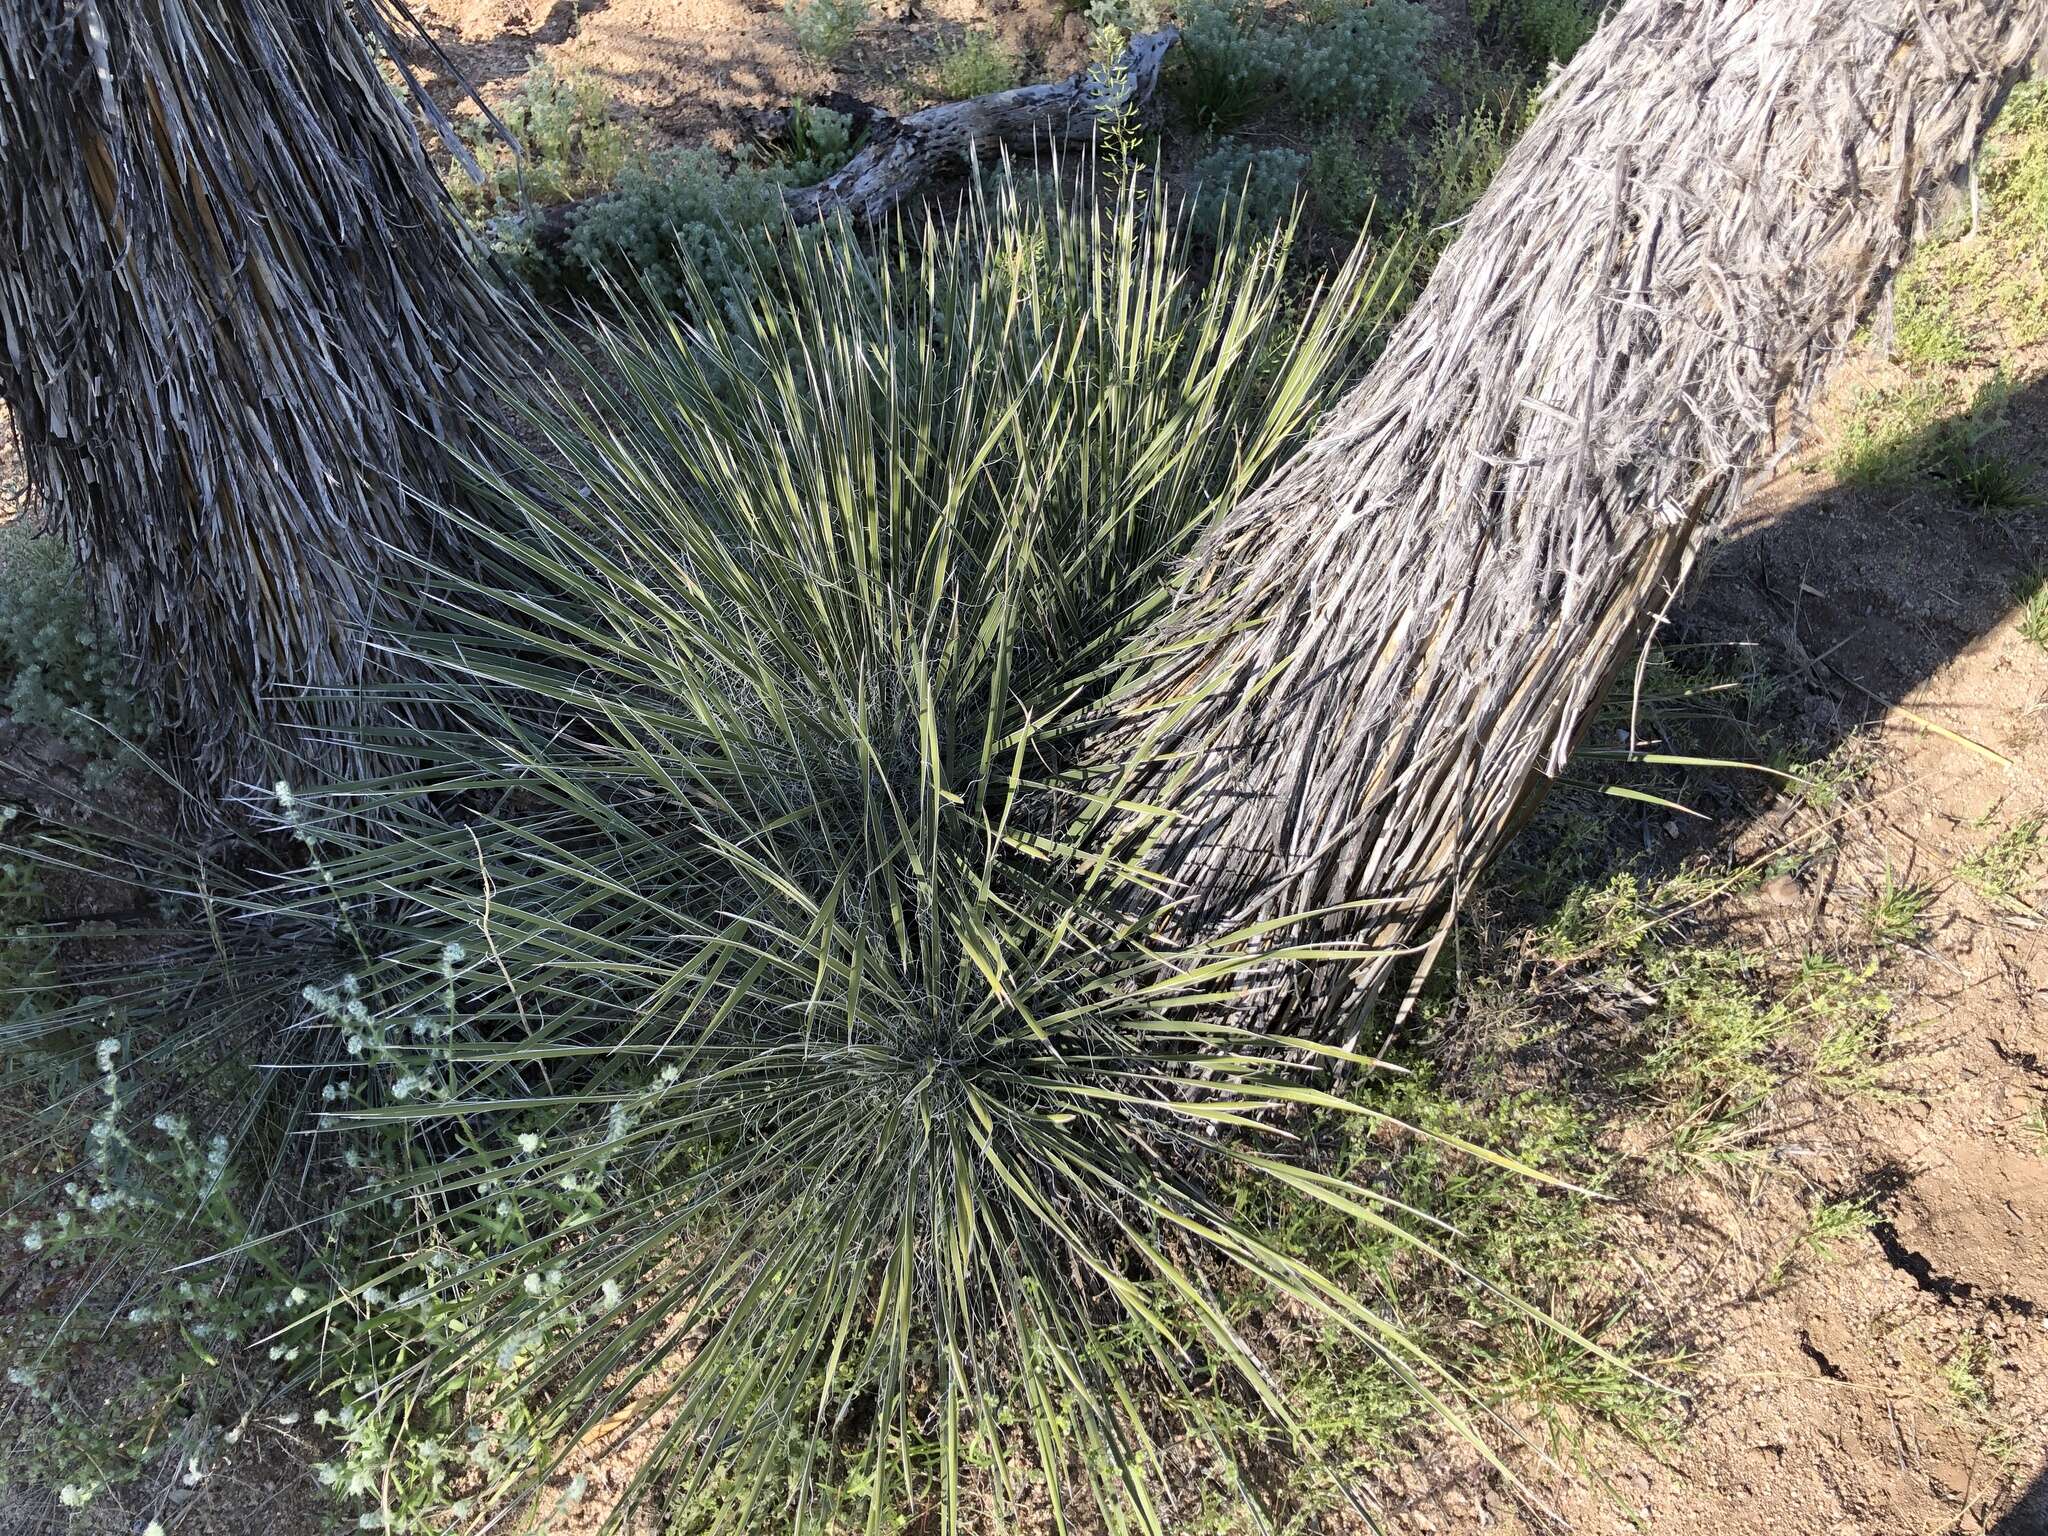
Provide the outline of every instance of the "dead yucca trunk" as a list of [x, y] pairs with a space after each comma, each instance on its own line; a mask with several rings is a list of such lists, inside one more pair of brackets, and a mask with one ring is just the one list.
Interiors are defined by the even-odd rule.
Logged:
[[[1299, 455], [1206, 539], [1165, 638], [1189, 646], [1163, 691], [1182, 701], [1163, 745], [1187, 755], [1179, 779], [1151, 790], [1184, 814], [1158, 860], [1205, 922], [1230, 925], [1349, 902], [1370, 903], [1323, 925], [1363, 944], [1434, 951], [1464, 885], [1501, 844], [1530, 798], [1562, 765], [1624, 650], [1683, 583], [1698, 552], [1771, 442], [1781, 405], [1810, 391], [1968, 163], [2001, 98], [2048, 41], [2045, 0], [1626, 0], [1564, 74], [1373, 370]], [[1403, 964], [1392, 957], [1293, 995], [1322, 1030], [1352, 1031]]]
[[31, 479], [203, 770], [217, 781], [278, 771], [266, 734], [285, 724], [275, 742], [333, 772], [351, 758], [320, 735], [363, 672], [364, 628], [390, 548], [415, 549], [431, 537], [404, 488], [438, 478], [459, 414], [450, 407], [503, 322], [429, 165], [406, 107], [382, 76], [357, 24], [384, 25], [336, 0], [8, 0], [0, 14], [0, 391], [13, 407]]

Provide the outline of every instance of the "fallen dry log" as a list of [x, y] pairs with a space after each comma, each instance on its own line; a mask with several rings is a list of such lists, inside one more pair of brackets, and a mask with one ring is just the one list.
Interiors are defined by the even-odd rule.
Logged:
[[[2043, 0], [1626, 0], [1548, 92], [1541, 110], [1373, 370], [1299, 455], [1207, 538], [1163, 638], [1180, 658], [1151, 694], [1175, 768], [1136, 793], [1182, 813], [1154, 861], [1186, 894], [1190, 920], [1225, 928], [1354, 901], [1373, 904], [1319, 926], [1365, 945], [1435, 951], [1468, 884], [1567, 756], [1631, 643], [1682, 586], [1699, 552], [1772, 442], [1781, 407], [1810, 393], [1966, 167], [2004, 95], [2048, 45]], [[1280, 1004], [1332, 1036], [1355, 1034], [1407, 960], [1365, 962], [1348, 980], [1300, 976]]]
[[1031, 85], [929, 108], [899, 119], [883, 119], [871, 126], [866, 143], [844, 167], [813, 186], [791, 189], [785, 200], [793, 218], [802, 224], [842, 212], [860, 223], [877, 221], [936, 176], [981, 154], [1004, 148], [1025, 152], [1051, 144], [1091, 141], [1105, 123], [1128, 111], [1144, 118], [1155, 97], [1163, 62], [1180, 34], [1171, 26], [1132, 38], [1113, 69], [1091, 66], [1063, 81]]
[[[1133, 38], [1109, 70], [1095, 64], [1062, 81], [1027, 86], [928, 108], [902, 118], [835, 91], [810, 103], [847, 114], [862, 144], [847, 164], [819, 183], [787, 189], [784, 203], [795, 223], [808, 224], [841, 212], [857, 223], [874, 223], [939, 176], [970, 162], [975, 155], [1007, 150], [1027, 153], [1057, 144], [1090, 143], [1106, 122], [1128, 111], [1140, 121], [1149, 120], [1163, 64], [1180, 33], [1169, 27]], [[531, 234], [537, 248], [559, 260], [581, 217], [612, 195], [607, 193], [548, 208], [535, 215]], [[782, 107], [750, 115], [744, 122], [754, 140], [773, 143], [788, 133], [791, 111]]]

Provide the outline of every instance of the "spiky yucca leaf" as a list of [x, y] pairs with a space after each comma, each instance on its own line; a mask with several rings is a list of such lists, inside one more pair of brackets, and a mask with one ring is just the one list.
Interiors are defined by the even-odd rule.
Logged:
[[945, 1530], [1010, 1529], [1028, 1508], [1059, 1529], [1168, 1530], [1175, 1483], [1236, 1464], [1210, 1405], [1230, 1399], [1291, 1434], [1287, 1399], [1224, 1303], [1244, 1284], [1366, 1342], [1451, 1417], [1453, 1389], [1385, 1305], [1294, 1259], [1234, 1213], [1231, 1182], [1259, 1179], [1429, 1245], [1373, 1191], [1291, 1162], [1287, 1124], [1305, 1113], [1371, 1113], [1317, 1086], [1331, 1051], [1250, 1035], [1228, 1023], [1247, 958], [1316, 959], [1269, 928], [1184, 945], [1133, 844], [1102, 840], [1123, 783], [1075, 767], [1122, 682], [1150, 659], [1133, 647], [1191, 541], [1313, 423], [1375, 313], [1381, 274], [1364, 256], [1292, 309], [1285, 242], [1230, 245], [1202, 277], [1174, 220], [1151, 204], [1051, 206], [1008, 181], [874, 253], [841, 229], [789, 243], [744, 315], [700, 303], [696, 322], [632, 311], [561, 346], [573, 375], [475, 475], [476, 514], [458, 514], [484, 577], [422, 570], [437, 627], [396, 643], [438, 683], [424, 769], [366, 791], [397, 836], [365, 840], [356, 794], [303, 798], [292, 813], [319, 853], [318, 890], [352, 915], [365, 968], [314, 1003], [368, 1070], [345, 1082], [331, 1125], [408, 1149], [379, 1175], [375, 1208], [404, 1212], [389, 1264], [336, 1301], [408, 1341], [356, 1373], [391, 1422], [458, 1391], [473, 1423], [524, 1415], [540, 1445], [528, 1474], [581, 1467], [605, 1438], [638, 1433], [629, 1500], [658, 1491], [691, 1531], [883, 1529], [916, 1510]]

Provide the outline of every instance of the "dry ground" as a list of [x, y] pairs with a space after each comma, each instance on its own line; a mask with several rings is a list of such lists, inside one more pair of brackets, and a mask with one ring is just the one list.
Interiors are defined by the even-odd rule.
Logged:
[[21, 511], [26, 492], [13, 431], [11, 418], [4, 405], [0, 405], [0, 522], [9, 521]]
[[[1621, 1446], [1594, 1452], [1611, 1490], [1568, 1477], [1557, 1504], [1575, 1531], [1701, 1536], [1761, 1530], [1795, 1536], [1891, 1536], [1943, 1532], [2048, 1533], [2048, 921], [2048, 886], [2037, 858], [2014, 901], [1987, 901], [1958, 872], [2005, 830], [2048, 812], [2048, 650], [2018, 631], [2013, 582], [2048, 555], [2048, 523], [2038, 509], [2000, 523], [1966, 511], [1942, 490], [1853, 491], [1828, 475], [1822, 446], [1759, 488], [1678, 625], [1696, 638], [1754, 643], [1866, 774], [1838, 807], [1780, 809], [1719, 832], [1741, 858], [1796, 854], [1798, 874], [1709, 914], [1728, 941], [1787, 953], [1869, 950], [1872, 906], [1890, 889], [1926, 892], [1919, 932], [1883, 949], [1897, 1043], [1874, 1091], [1841, 1104], [1789, 1092], [1755, 1131], [1754, 1161], [1659, 1181], [1624, 1219], [1620, 1255], [1673, 1338], [1695, 1350], [1682, 1437], [1655, 1457]], [[2035, 380], [2014, 402], [2014, 444], [2037, 464], [2048, 441], [2048, 357], [2008, 359]], [[1816, 1202], [1862, 1197], [1879, 1220], [1818, 1254], [1801, 1247]]]
[[[845, 56], [829, 67], [804, 60], [778, 0], [463, 0], [427, 0], [418, 10], [433, 44], [488, 101], [499, 102], [537, 59], [602, 82], [622, 106], [671, 139], [732, 147], [740, 114], [840, 88], [896, 111], [922, 104], [922, 83], [938, 50], [972, 28], [992, 34], [1019, 63], [1022, 79], [1059, 77], [1081, 66], [1085, 58], [1086, 26], [1058, 0], [878, 0]], [[433, 76], [452, 93], [456, 85], [444, 64]], [[441, 62], [424, 48], [414, 55], [423, 69]]]

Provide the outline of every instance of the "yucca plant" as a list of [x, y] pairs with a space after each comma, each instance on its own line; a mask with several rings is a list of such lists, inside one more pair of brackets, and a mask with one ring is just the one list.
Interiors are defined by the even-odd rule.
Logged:
[[[1270, 926], [1189, 942], [1175, 935], [1173, 893], [1144, 876], [1127, 780], [1151, 750], [1115, 706], [1179, 555], [1316, 420], [1378, 314], [1382, 271], [1362, 254], [1320, 289], [1292, 282], [1286, 238], [1229, 242], [1199, 275], [1185, 231], [1156, 201], [1074, 202], [1007, 179], [874, 249], [842, 228], [783, 243], [750, 308], [623, 312], [559, 344], [567, 380], [476, 468], [460, 526], [482, 577], [421, 569], [434, 627], [394, 642], [433, 694], [421, 769], [393, 781], [289, 801], [314, 859], [299, 904], [335, 904], [361, 952], [353, 974], [307, 996], [338, 1062], [324, 1122], [369, 1180], [360, 1208], [389, 1225], [384, 1255], [299, 1326], [347, 1384], [358, 1463], [335, 1472], [388, 1517], [406, 1477], [403, 1437], [433, 1423], [471, 1426], [477, 1472], [413, 1468], [476, 1520], [634, 1440], [618, 1509], [659, 1496], [684, 1531], [1013, 1528], [1027, 1513], [1059, 1530], [1166, 1531], [1191, 1479], [1239, 1486], [1247, 1433], [1297, 1440], [1286, 1396], [1228, 1298], [1251, 1287], [1291, 1313], [1355, 1336], [1458, 1424], [1457, 1385], [1398, 1321], [1387, 1280], [1364, 1292], [1289, 1255], [1230, 1196], [1250, 1180], [1431, 1250], [1425, 1220], [1289, 1154], [1304, 1117], [1373, 1115], [1370, 1092], [1332, 1093], [1324, 1069], [1367, 1059], [1231, 1024], [1249, 963], [1323, 959]], [[1108, 728], [1124, 733], [1124, 770], [1089, 776], [1079, 749]]]

